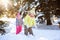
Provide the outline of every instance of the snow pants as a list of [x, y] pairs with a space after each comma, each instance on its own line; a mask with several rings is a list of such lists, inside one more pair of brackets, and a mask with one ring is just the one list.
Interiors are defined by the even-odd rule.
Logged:
[[28, 33], [33, 35], [32, 28], [32, 27], [27, 28], [27, 26], [25, 26], [24, 29], [24, 34], [27, 35], [28, 35]]
[[18, 25], [17, 27], [16, 25], [16, 34], [19, 34], [22, 30], [22, 25]]

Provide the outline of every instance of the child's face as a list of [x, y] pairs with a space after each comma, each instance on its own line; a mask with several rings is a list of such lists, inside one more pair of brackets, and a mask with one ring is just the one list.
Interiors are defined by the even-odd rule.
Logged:
[[28, 14], [32, 17], [35, 17], [35, 15], [31, 13]]

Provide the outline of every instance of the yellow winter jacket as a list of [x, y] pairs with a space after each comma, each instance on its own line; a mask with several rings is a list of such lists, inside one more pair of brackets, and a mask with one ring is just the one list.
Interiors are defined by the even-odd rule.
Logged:
[[31, 17], [27, 14], [25, 18], [24, 19], [24, 25], [28, 25], [26, 26], [31, 27], [35, 25], [35, 18], [33, 18]]

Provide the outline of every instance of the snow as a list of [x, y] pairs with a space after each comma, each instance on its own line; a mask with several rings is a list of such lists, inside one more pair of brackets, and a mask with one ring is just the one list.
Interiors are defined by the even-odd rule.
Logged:
[[23, 31], [17, 35], [15, 34], [10, 33], [2, 36], [0, 36], [0, 40], [60, 40], [60, 30], [42, 30], [34, 29], [33, 27], [33, 30], [34, 36], [30, 35], [26, 36], [24, 35]]
[[0, 19], [0, 20], [5, 21], [7, 21], [9, 25], [8, 27], [5, 27], [6, 32], [9, 33], [15, 33], [16, 31], [16, 18], [10, 18], [4, 17]]
[[[14, 18], [9, 18], [8, 21], [10, 22], [9, 27], [10, 29], [11, 27], [10, 31], [11, 30], [10, 32], [4, 35], [0, 36], [0, 40], [60, 40], [60, 30], [52, 30], [46, 29], [46, 30], [44, 29], [40, 30], [42, 29], [32, 28], [33, 30], [34, 35], [33, 36], [31, 35], [27, 35], [29, 36], [24, 35], [24, 27], [22, 31], [22, 32], [16, 35], [15, 33], [16, 29], [16, 19]], [[44, 27], [46, 26], [44, 25], [43, 25]], [[53, 25], [52, 25], [53, 27], [55, 26]], [[47, 27], [49, 27], [48, 25]], [[6, 20], [7, 20], [7, 19], [6, 18]], [[42, 25], [41, 26], [42, 28]], [[50, 27], [51, 27], [51, 26], [50, 25]]]

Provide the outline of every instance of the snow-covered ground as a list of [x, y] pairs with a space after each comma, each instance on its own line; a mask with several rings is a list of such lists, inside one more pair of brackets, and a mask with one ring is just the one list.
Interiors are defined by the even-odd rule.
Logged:
[[[8, 18], [10, 19], [6, 18], [8, 19], [4, 19], [7, 20], [10, 22], [8, 29], [7, 27], [7, 30], [10, 29], [10, 32], [5, 34], [5, 35], [0, 36], [0, 40], [60, 40], [60, 30], [51, 30], [47, 29], [47, 30], [44, 29], [40, 30], [42, 29], [32, 28], [33, 30], [34, 35], [33, 36], [31, 35], [27, 35], [29, 36], [24, 35], [24, 27], [22, 31], [22, 32], [16, 35], [15, 33], [16, 29], [16, 19], [14, 18]], [[46, 27], [44, 24], [43, 26]], [[53, 28], [54, 26], [52, 24]], [[49, 27], [48, 25], [47, 28], [48, 27]], [[41, 26], [41, 27], [42, 27], [42, 26]], [[50, 26], [50, 27], [51, 27], [51, 26]]]
[[0, 18], [0, 20], [5, 21], [7, 21], [9, 25], [10, 26], [4, 27], [7, 33], [15, 33], [16, 29], [16, 18], [12, 18], [2, 17], [4, 18]]
[[5, 35], [1, 36], [0, 35], [0, 40], [60, 40], [60, 30], [42, 30], [34, 29], [33, 27], [33, 30], [34, 36], [30, 35], [26, 36], [24, 35], [23, 30], [21, 33], [17, 34], [17, 35], [13, 33], [9, 33]]

